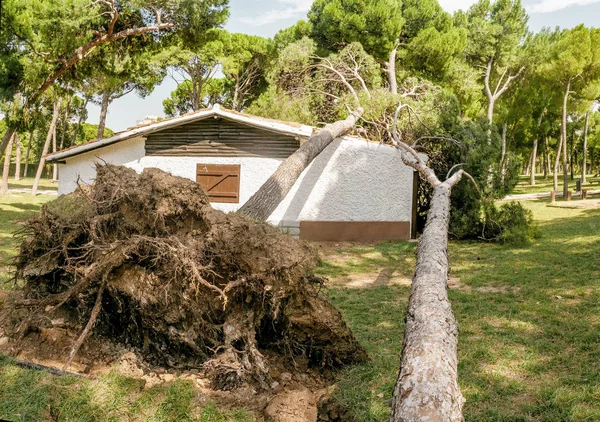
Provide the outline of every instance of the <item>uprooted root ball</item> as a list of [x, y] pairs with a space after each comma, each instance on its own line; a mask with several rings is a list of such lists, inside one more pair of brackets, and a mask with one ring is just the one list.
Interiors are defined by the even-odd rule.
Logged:
[[317, 259], [316, 253], [310, 245], [293, 239], [269, 225], [212, 209], [202, 188], [192, 181], [172, 176], [157, 169], [146, 169], [141, 175], [122, 166], [98, 166], [96, 182], [44, 206], [40, 214], [28, 221], [22, 231], [23, 241], [15, 262], [17, 278], [25, 281], [24, 298], [14, 305], [29, 309], [27, 320], [20, 322], [20, 328], [36, 319], [31, 316], [64, 308], [83, 331], [71, 352], [71, 358], [91, 330], [104, 337], [134, 347], [152, 363], [177, 367], [202, 367], [210, 374], [216, 389], [231, 389], [244, 382], [254, 382], [267, 387], [269, 364], [262, 352], [269, 350], [292, 359], [301, 355], [315, 366], [327, 368], [364, 361], [366, 354], [343, 321], [339, 312], [316, 292], [311, 274]]

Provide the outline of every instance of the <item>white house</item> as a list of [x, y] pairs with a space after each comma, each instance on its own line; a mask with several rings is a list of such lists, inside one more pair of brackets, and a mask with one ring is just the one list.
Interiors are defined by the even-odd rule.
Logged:
[[[99, 161], [126, 166], [139, 171], [149, 167], [156, 167], [177, 176], [188, 178], [202, 184], [209, 196], [214, 207], [227, 212], [236, 211], [252, 196], [285, 159], [313, 134], [315, 128], [297, 124], [266, 119], [230, 111], [217, 106], [169, 119], [137, 126], [109, 137], [93, 141], [48, 155], [46, 161], [59, 163], [59, 194], [66, 194], [76, 189], [78, 182], [91, 183], [95, 176], [95, 163]], [[304, 171], [289, 193], [269, 218], [269, 222], [303, 239], [335, 241], [356, 241], [412, 238], [415, 230], [417, 173], [401, 161], [399, 152], [395, 148], [353, 137], [346, 136], [334, 140]]]

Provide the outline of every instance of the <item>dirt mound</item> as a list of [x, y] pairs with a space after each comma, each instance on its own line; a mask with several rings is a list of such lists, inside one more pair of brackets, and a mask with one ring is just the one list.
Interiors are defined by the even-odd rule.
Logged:
[[4, 314], [4, 326], [11, 337], [22, 337], [45, 328], [59, 308], [66, 319], [66, 325], [81, 333], [71, 349], [71, 359], [90, 332], [134, 349], [151, 363], [177, 368], [200, 368], [209, 375], [215, 389], [231, 390], [246, 382], [268, 388], [271, 382], [267, 352], [286, 357], [291, 362], [300, 359], [307, 360], [312, 367], [327, 369], [341, 365], [364, 361], [368, 357], [343, 321], [339, 312], [317, 293], [312, 270], [318, 258], [311, 245], [293, 239], [267, 224], [256, 222], [235, 214], [225, 214], [210, 207], [207, 196], [199, 185], [189, 180], [175, 177], [156, 169], [147, 169], [141, 175], [122, 166], [98, 166], [96, 182], [44, 206], [40, 214], [28, 221], [21, 232], [22, 244], [15, 262], [17, 279], [25, 282], [20, 298], [12, 300], [14, 308]]

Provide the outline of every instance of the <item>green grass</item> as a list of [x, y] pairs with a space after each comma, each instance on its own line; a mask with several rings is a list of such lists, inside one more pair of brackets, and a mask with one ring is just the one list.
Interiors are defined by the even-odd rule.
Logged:
[[39, 195], [34, 198], [29, 194], [25, 193], [23, 194], [11, 194], [0, 196], [0, 288], [9, 288], [7, 281], [10, 277], [8, 265], [10, 260], [14, 255], [18, 245], [16, 240], [13, 236], [14, 232], [19, 228], [19, 222], [32, 215], [39, 210], [42, 204], [55, 198], [53, 196], [45, 195]]
[[[551, 174], [546, 180], [540, 175], [536, 175], [536, 185], [530, 185], [530, 180], [529, 176], [521, 176], [518, 184], [511, 193], [511, 195], [534, 193], [550, 193], [553, 189], [553, 179]], [[592, 177], [588, 176], [586, 184], [581, 187], [584, 189], [600, 189], [600, 177]], [[581, 176], [577, 174], [573, 180], [569, 179], [569, 189], [574, 192], [576, 188], [576, 180], [581, 178]], [[562, 192], [562, 173], [559, 177], [559, 191]]]
[[[555, 208], [546, 207], [547, 201], [525, 202], [533, 212], [542, 236], [530, 245], [518, 248], [473, 242], [450, 242], [451, 275], [460, 280], [449, 294], [460, 326], [459, 347], [459, 382], [467, 401], [464, 408], [466, 421], [600, 421], [600, 266], [600, 210]], [[143, 390], [138, 381], [110, 374], [93, 381], [54, 377], [38, 372], [18, 368], [5, 358], [0, 360], [0, 418], [23, 420], [51, 419], [66, 420], [160, 420], [240, 421], [253, 420], [248, 413], [221, 413], [214, 404], [206, 404], [189, 383], [179, 382]], [[371, 358], [370, 363], [347, 368], [339, 373], [337, 398], [362, 422], [387, 420], [390, 399], [398, 368], [409, 287], [384, 285], [365, 289], [330, 288], [325, 293], [340, 310]], [[333, 279], [388, 268], [390, 273], [410, 276], [414, 266], [415, 242], [387, 242], [370, 246], [360, 246], [328, 251], [319, 272]], [[12, 256], [16, 245], [10, 236], [17, 227], [14, 221], [34, 212], [42, 202], [51, 198], [12, 195], [0, 199], [0, 250], [3, 259]]]
[[177, 381], [144, 389], [144, 381], [123, 377], [113, 371], [94, 380], [55, 376], [39, 371], [19, 368], [12, 363], [11, 359], [0, 356], [0, 417], [13, 421], [57, 420], [64, 421], [167, 421], [242, 422], [255, 420], [249, 413], [242, 411], [226, 412], [220, 411], [214, 403], [208, 401], [196, 392], [190, 381]]
[[[471, 242], [450, 242], [451, 275], [460, 279], [458, 288], [451, 289], [449, 295], [460, 326], [459, 347], [459, 376], [461, 388], [467, 400], [464, 410], [466, 421], [600, 421], [600, 289], [600, 259], [600, 210], [581, 210], [550, 208], [543, 202], [529, 202], [524, 205], [532, 210], [543, 235], [529, 246], [519, 248]], [[390, 399], [398, 368], [409, 288], [401, 286], [381, 286], [368, 289], [331, 289], [326, 293], [343, 314], [360, 341], [368, 350], [372, 362], [341, 371], [338, 399], [352, 409], [358, 421], [385, 421], [390, 411], [386, 403]], [[406, 271], [404, 265], [415, 253], [412, 243], [383, 244], [386, 249], [393, 249], [398, 255], [387, 263], [392, 271]], [[343, 273], [345, 269], [326, 262], [322, 273]], [[358, 257], [375, 253], [382, 245], [359, 248]], [[356, 271], [351, 266], [346, 272]]]
[[[31, 189], [34, 182], [34, 178], [22, 178], [18, 181], [14, 181], [12, 177], [9, 181], [9, 189]], [[38, 187], [39, 190], [58, 190], [58, 182], [53, 182], [49, 179], [40, 179]]]

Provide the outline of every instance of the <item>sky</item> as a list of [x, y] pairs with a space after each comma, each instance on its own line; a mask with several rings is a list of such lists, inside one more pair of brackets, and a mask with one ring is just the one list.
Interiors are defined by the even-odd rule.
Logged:
[[[228, 31], [271, 37], [279, 30], [290, 26], [300, 19], [305, 18], [313, 0], [230, 0], [230, 17], [225, 27]], [[529, 29], [536, 32], [545, 27], [571, 28], [583, 22], [587, 26], [600, 27], [600, 0], [522, 0], [529, 14]], [[167, 77], [148, 97], [142, 99], [133, 92], [115, 101], [109, 107], [106, 126], [118, 132], [134, 125], [147, 116], [164, 116], [162, 102], [176, 87], [176, 82]], [[440, 5], [447, 11], [452, 13], [460, 9], [466, 10], [475, 0], [439, 0]], [[99, 106], [91, 105], [88, 108], [88, 122], [97, 124], [100, 111]]]

